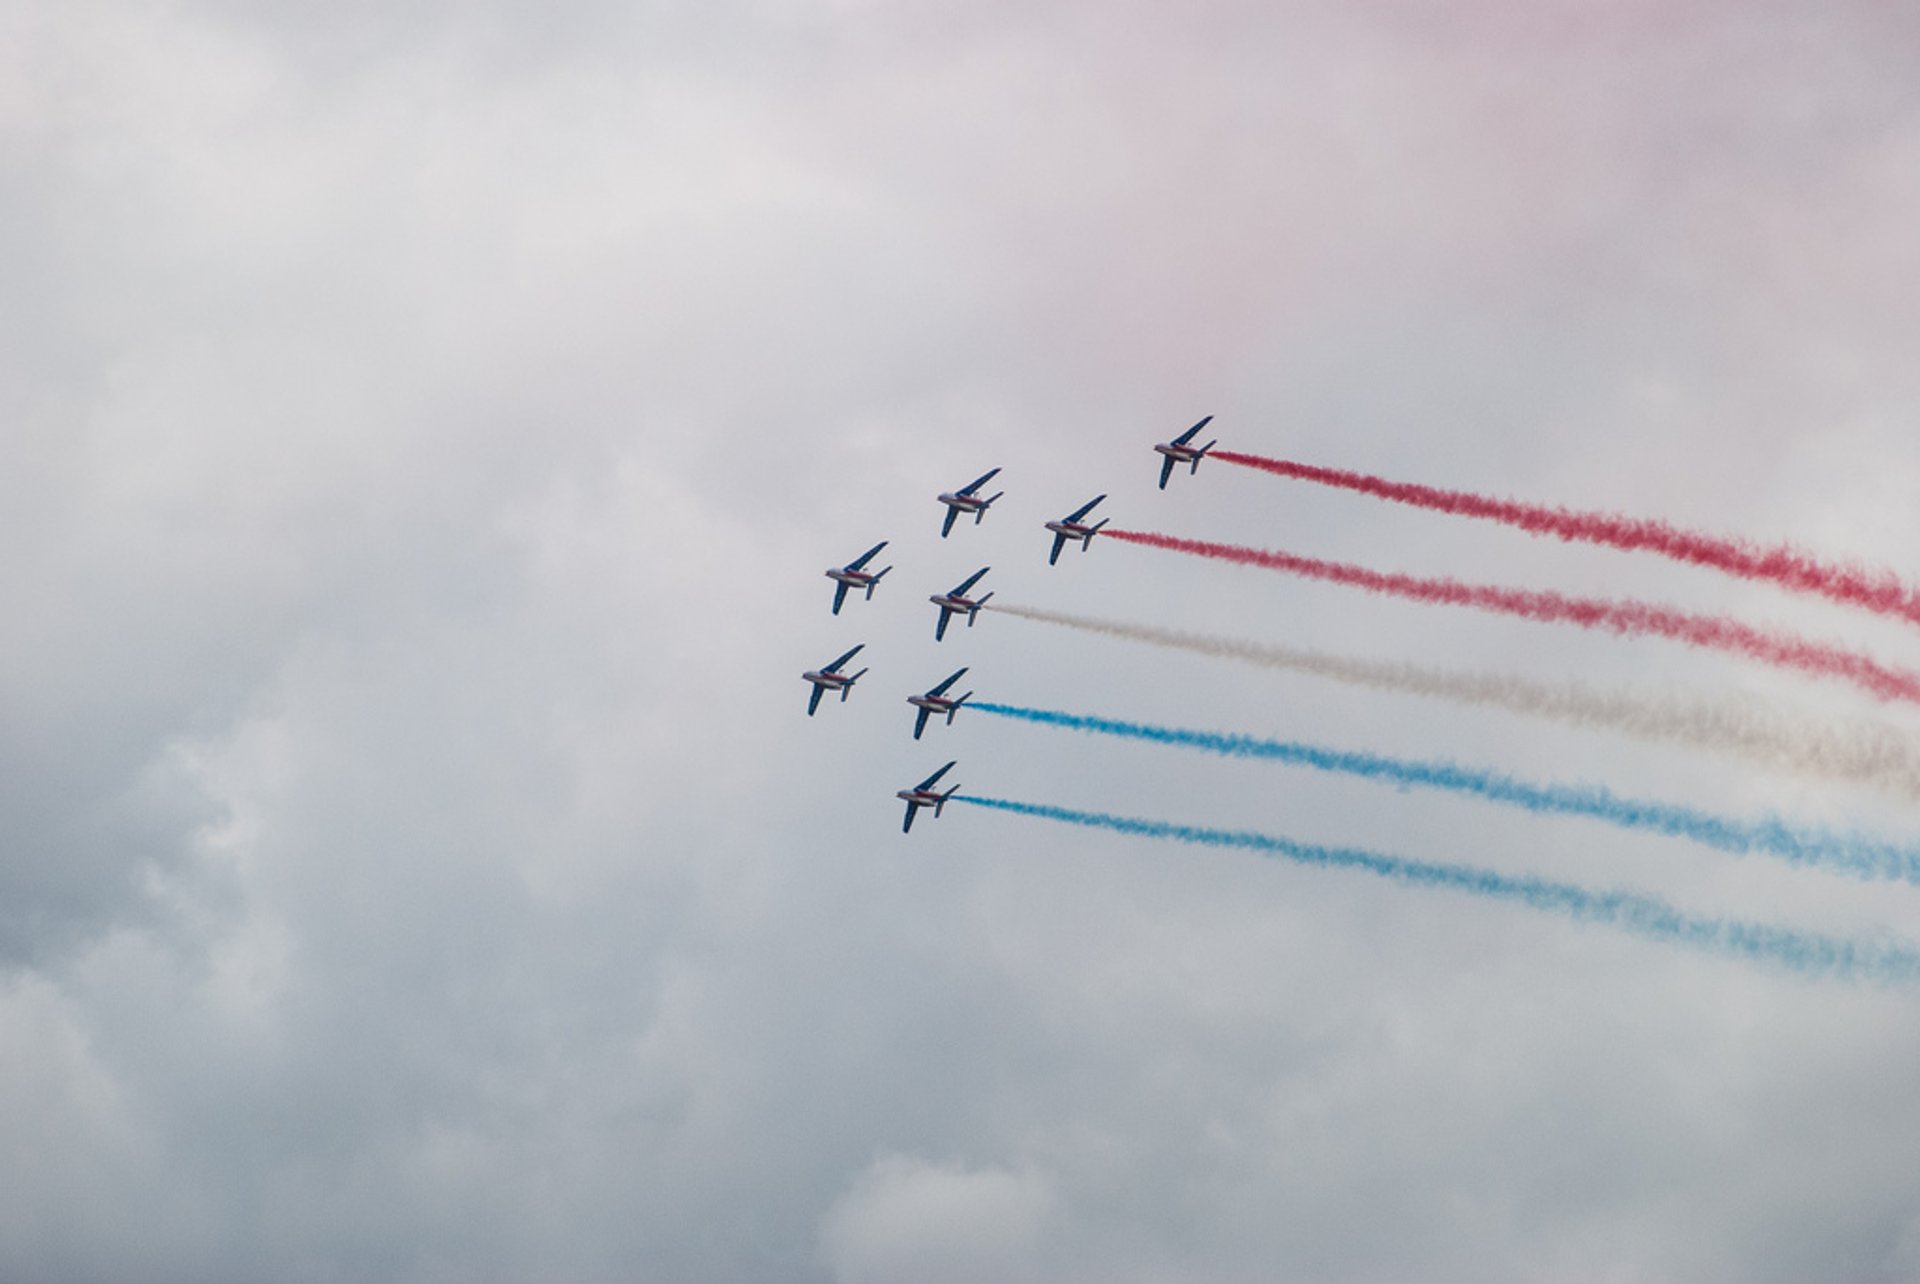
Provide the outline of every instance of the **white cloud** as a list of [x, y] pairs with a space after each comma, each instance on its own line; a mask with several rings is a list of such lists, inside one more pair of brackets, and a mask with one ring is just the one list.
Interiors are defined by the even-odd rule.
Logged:
[[[0, 404], [0, 961], [0, 1274], [10, 1279], [1148, 1279], [1901, 1278], [1919, 1195], [1908, 998], [1796, 979], [1435, 891], [948, 810], [903, 838], [892, 791], [952, 756], [967, 787], [1659, 890], [1693, 908], [1920, 935], [1915, 896], [1480, 807], [962, 718], [913, 743], [903, 696], [965, 663], [983, 696], [1477, 763], [1914, 833], [1912, 818], [1878, 800], [1589, 736], [1155, 655], [996, 617], [935, 646], [926, 595], [987, 562], [1002, 596], [1297, 643], [1645, 685], [1719, 685], [1849, 713], [1852, 696], [1666, 648], [1460, 618], [1100, 545], [1049, 570], [1039, 522], [1102, 490], [1116, 519], [1415, 569], [1642, 594], [1778, 619], [1920, 663], [1905, 630], [1644, 560], [1554, 546], [1208, 468], [1159, 493], [1148, 445], [1209, 411], [1236, 445], [1782, 538], [1904, 566], [1920, 533], [1909, 263], [1920, 146], [1907, 27], [1869, 6], [1488, 6], [1444, 21], [1422, 4], [572, 6], [561, 23], [523, 7], [94, 3], [9, 13], [0, 50]], [[932, 494], [1000, 463], [1009, 495], [985, 523], [940, 541]], [[806, 718], [799, 672], [861, 640], [874, 669], [851, 700]], [[820, 570], [885, 537], [895, 573], [836, 618]]]
[[1050, 1223], [1057, 1217], [1054, 1187], [1045, 1174], [1033, 1170], [936, 1164], [905, 1156], [885, 1156], [875, 1160], [829, 1211], [822, 1227], [822, 1247], [837, 1280], [850, 1284], [906, 1279], [958, 1283], [986, 1278], [1013, 1280], [1047, 1277], [1035, 1262]]

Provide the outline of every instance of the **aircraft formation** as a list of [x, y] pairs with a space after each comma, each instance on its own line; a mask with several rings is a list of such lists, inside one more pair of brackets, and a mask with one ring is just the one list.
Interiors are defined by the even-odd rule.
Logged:
[[[1742, 759], [1767, 770], [1881, 789], [1920, 805], [1920, 744], [1895, 725], [1858, 719], [1828, 724], [1740, 700], [1597, 689], [1576, 678], [1557, 683], [1528, 676], [1205, 636], [1015, 604], [993, 605], [982, 565], [949, 589], [931, 593], [935, 643], [944, 647], [958, 617], [972, 629], [983, 610], [1068, 629], [1302, 674], [1379, 692], [1396, 692]], [[1903, 840], [1803, 824], [1780, 815], [1733, 816], [1667, 799], [1622, 797], [1603, 785], [1532, 779], [1448, 759], [1419, 760], [1254, 735], [1165, 726], [994, 702], [957, 689], [971, 669], [963, 664], [931, 687], [908, 695], [916, 743], [936, 717], [950, 726], [958, 712], [1243, 759], [1259, 759], [1414, 789], [1435, 789], [1540, 816], [1577, 816], [1740, 855], [1763, 855], [1859, 879], [1920, 883], [1920, 838]], [[1920, 945], [1880, 935], [1837, 935], [1780, 923], [1692, 913], [1647, 891], [1587, 888], [1546, 873], [1517, 876], [1497, 868], [1301, 842], [1284, 836], [1155, 820], [959, 791], [951, 760], [894, 796], [905, 805], [902, 832], [928, 807], [939, 817], [948, 801], [1122, 834], [1247, 851], [1315, 866], [1363, 870], [1401, 884], [1461, 892], [1801, 973], [1920, 987]], [[1403, 572], [1120, 525], [1092, 515], [1109, 497], [1102, 493], [1043, 525], [1050, 568], [1071, 542], [1088, 552], [1095, 539], [1352, 588], [1373, 595], [1609, 633], [1622, 639], [1655, 638], [1853, 689], [1894, 708], [1920, 709], [1920, 671], [1853, 645], [1748, 622], [1724, 611]], [[1920, 627], [1920, 586], [1885, 568], [1864, 568], [1791, 545], [1766, 546], [1627, 513], [1591, 511], [1381, 477], [1199, 442], [1211, 415], [1154, 447], [1161, 491], [1183, 463], [1192, 477], [1204, 461], [1547, 537], [1668, 559]], [[944, 541], [966, 513], [978, 527], [1005, 491], [986, 492], [1002, 469], [994, 467], [955, 490], [936, 494]], [[848, 563], [826, 569], [836, 617], [854, 589], [868, 602], [893, 566], [873, 566], [890, 541], [881, 540]], [[855, 644], [823, 667], [805, 672], [810, 717], [831, 691], [844, 702], [867, 669], [850, 667], [865, 645]]]
[[[933, 633], [937, 643], [945, 640], [950, 621], [961, 615], [970, 629], [994, 592], [975, 593], [975, 588], [992, 569], [985, 565], [944, 593], [931, 594], [928, 599], [938, 610]], [[880, 581], [893, 567], [870, 570], [869, 565], [890, 541], [883, 539], [846, 564], [827, 568], [823, 574], [834, 584], [830, 613], [839, 616], [850, 590], [860, 590], [863, 601], [871, 601]], [[940, 492], [935, 498], [944, 509], [940, 530], [941, 539], [949, 538], [959, 516], [970, 513], [978, 526], [1004, 491], [984, 495], [982, 491], [1002, 470], [996, 466], [955, 490]], [[1052, 540], [1047, 564], [1056, 566], [1062, 549], [1076, 540], [1084, 553], [1109, 520], [1087, 521], [1089, 513], [1108, 497], [1102, 493], [1060, 518], [1043, 523]], [[953, 696], [947, 693], [968, 670], [963, 666], [931, 688], [906, 698], [916, 711], [912, 737], [919, 741], [932, 717], [941, 716], [948, 726], [974, 692]], [[861, 643], [819, 668], [801, 674], [809, 685], [808, 716], [816, 714], [824, 694], [836, 691], [844, 703], [857, 680], [869, 670], [846, 673], [846, 666], [865, 646]], [[1192, 474], [1216, 442], [1196, 447], [1191, 441], [1212, 420], [1210, 414], [1176, 437], [1153, 447], [1163, 458], [1159, 485], [1164, 489], [1176, 463], [1187, 463]], [[936, 818], [959, 785], [940, 791], [934, 787], [955, 764], [951, 761], [914, 786], [895, 795], [907, 804], [901, 830], [908, 833], [920, 808], [931, 807]]]

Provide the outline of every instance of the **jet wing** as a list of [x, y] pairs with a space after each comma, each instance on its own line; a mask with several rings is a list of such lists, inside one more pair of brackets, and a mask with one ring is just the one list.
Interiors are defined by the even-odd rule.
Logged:
[[955, 492], [960, 495], [970, 495], [978, 488], [995, 476], [1001, 469], [998, 466], [977, 478], [966, 486]]
[[1094, 507], [1105, 499], [1106, 495], [1102, 494], [1080, 507], [1063, 519], [1064, 523], [1076, 522], [1083, 517]]
[[825, 688], [816, 684], [812, 686], [809, 699], [808, 716], [814, 716]]
[[822, 672], [829, 673], [836, 673], [840, 668], [844, 664], [863, 648], [865, 644], [858, 644], [823, 669]]
[[838, 615], [844, 602], [848, 587], [847, 583], [837, 581], [832, 608], [832, 614]]
[[847, 564], [843, 569], [850, 571], [859, 570], [882, 549], [886, 546], [888, 541], [882, 541], [871, 548], [854, 560]]
[[1066, 535], [1056, 532], [1054, 535], [1052, 547], [1049, 556], [1049, 565], [1057, 564], [1057, 558], [1062, 549], [1067, 538]]
[[956, 764], [957, 760], [952, 760], [934, 772], [916, 786], [916, 790], [925, 790], [929, 789]]
[[946, 538], [949, 534], [954, 523], [959, 510], [949, 504], [946, 511], [941, 533], [942, 538]]
[[946, 606], [942, 604], [936, 626], [936, 642], [943, 640], [945, 629], [952, 613]]
[[1163, 457], [1159, 482], [1159, 489], [1165, 490], [1176, 460], [1170, 454]]
[[920, 738], [926, 724], [931, 711], [922, 705], [916, 708], [917, 716], [913, 736], [916, 740]]
[[957, 597], [962, 595], [985, 575], [991, 567], [983, 567], [950, 591], [950, 595]]
[[903, 833], [909, 833], [915, 816], [918, 810], [918, 805], [910, 801], [907, 805], [905, 817], [903, 823]]
[[1172, 444], [1181, 445], [1188, 443], [1214, 416], [1208, 415], [1173, 440]]
[[929, 696], [938, 696], [942, 694], [962, 676], [969, 670], [965, 666], [924, 693]]

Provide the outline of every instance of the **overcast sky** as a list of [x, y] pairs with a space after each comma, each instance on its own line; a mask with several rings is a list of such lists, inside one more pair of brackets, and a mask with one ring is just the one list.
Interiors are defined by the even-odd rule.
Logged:
[[[1665, 896], [1685, 912], [1920, 942], [1920, 892], [1464, 800], [963, 715], [914, 743], [905, 698], [965, 664], [981, 698], [1460, 763], [1920, 842], [1911, 805], [1734, 761], [1110, 641], [991, 612], [936, 645], [927, 597], [987, 564], [1001, 600], [1375, 657], [1706, 696], [1738, 692], [1807, 718], [1863, 717], [1920, 735], [1920, 714], [1723, 657], [1412, 605], [1102, 540], [1048, 568], [1041, 524], [1103, 491], [1115, 523], [1415, 571], [1724, 610], [1920, 667], [1912, 629], [1650, 558], [1561, 545], [1209, 464], [1158, 492], [1152, 446], [1207, 413], [1232, 448], [1782, 540], [1920, 576], [1920, 18], [1873, 0], [1053, 3], [738, 0], [709, 4], [0, 0], [0, 1276], [18, 1282], [547, 1281], [1906, 1281], [1920, 1276], [1920, 990], [1813, 979], [1446, 891], [953, 806], [902, 837], [895, 791], [952, 757], [967, 792], [1327, 842]], [[943, 543], [934, 495], [999, 464], [1006, 498]], [[890, 577], [835, 618], [822, 571], [884, 538]], [[800, 674], [860, 641], [871, 674], [809, 720]]]

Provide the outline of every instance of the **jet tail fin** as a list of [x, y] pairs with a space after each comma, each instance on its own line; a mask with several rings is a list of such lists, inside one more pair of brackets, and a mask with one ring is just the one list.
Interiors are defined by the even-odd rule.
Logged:
[[954, 716], [970, 697], [974, 693], [970, 691], [955, 701], [946, 714], [946, 724], [951, 726]]
[[968, 626], [972, 627], [975, 618], [979, 610], [984, 607], [994, 594], [991, 591], [978, 600], [968, 612]]
[[1004, 495], [1004, 491], [995, 493], [995, 494], [981, 503], [980, 507], [976, 510], [975, 515], [976, 524], [980, 523], [987, 509], [999, 498]]

